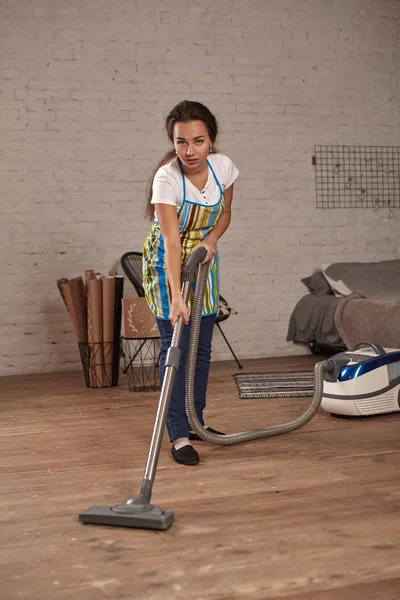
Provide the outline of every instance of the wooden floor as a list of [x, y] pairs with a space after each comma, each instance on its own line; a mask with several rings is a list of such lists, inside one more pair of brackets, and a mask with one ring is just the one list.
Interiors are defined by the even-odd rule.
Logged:
[[[170, 458], [170, 444], [165, 435], [152, 501], [175, 512], [175, 524], [166, 532], [81, 525], [77, 513], [94, 504], [114, 505], [139, 494], [159, 393], [130, 393], [123, 374], [118, 388], [98, 390], [85, 388], [81, 373], [2, 378], [1, 382], [0, 485], [1, 510], [0, 515], [0, 598], [37, 600], [74, 599], [219, 600], [285, 598], [292, 600], [399, 600], [400, 589], [400, 414], [353, 420], [335, 418], [321, 410], [303, 429], [285, 435], [228, 447], [197, 443], [203, 461], [196, 467], [181, 467]], [[234, 362], [213, 363], [208, 398], [207, 423], [220, 430], [232, 432], [289, 421], [305, 409], [308, 399], [240, 400], [231, 374], [237, 370]], [[309, 368], [318, 360], [314, 356], [245, 361], [245, 371], [288, 370]]]

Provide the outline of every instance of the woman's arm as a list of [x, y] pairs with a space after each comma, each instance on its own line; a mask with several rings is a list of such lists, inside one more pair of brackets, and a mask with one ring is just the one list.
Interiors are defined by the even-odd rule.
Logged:
[[207, 250], [207, 254], [206, 258], [203, 262], [205, 263], [211, 261], [216, 254], [216, 248], [218, 240], [223, 234], [229, 226], [231, 219], [231, 208], [233, 196], [234, 183], [224, 191], [224, 196], [225, 202], [224, 213], [217, 223], [203, 241], [196, 246], [197, 247], [204, 246]]
[[182, 316], [185, 323], [187, 324], [189, 319], [189, 312], [181, 294], [181, 244], [176, 206], [157, 203], [155, 208], [165, 246], [165, 261], [168, 281], [171, 294], [170, 319], [173, 326], [174, 326], [179, 316]]

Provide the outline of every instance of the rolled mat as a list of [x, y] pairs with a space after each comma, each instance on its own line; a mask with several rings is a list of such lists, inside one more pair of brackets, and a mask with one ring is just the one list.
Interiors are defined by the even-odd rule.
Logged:
[[106, 381], [103, 382], [104, 385], [112, 385], [113, 361], [114, 331], [114, 320], [115, 288], [115, 277], [104, 277], [101, 279], [102, 287], [102, 298], [103, 320], [103, 356], [105, 368], [105, 373], [104, 373]]

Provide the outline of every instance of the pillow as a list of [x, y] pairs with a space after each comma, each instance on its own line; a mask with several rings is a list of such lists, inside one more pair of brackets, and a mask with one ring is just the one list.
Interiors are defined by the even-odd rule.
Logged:
[[[359, 268], [365, 266], [367, 263], [357, 262], [349, 262], [347, 263], [333, 263], [327, 266], [323, 266], [322, 272], [336, 297], [345, 297], [350, 295], [354, 290], [350, 289], [344, 281], [348, 281], [349, 275]], [[368, 263], [372, 266], [376, 263]]]
[[400, 264], [398, 269], [396, 264], [388, 265], [383, 262], [377, 263], [373, 262], [369, 263], [349, 263], [346, 265], [339, 263], [335, 263], [323, 269], [323, 273], [328, 282], [331, 286], [335, 295], [338, 297], [348, 296], [353, 293], [368, 299], [383, 300], [399, 299], [400, 295]]
[[345, 297], [350, 295], [351, 291], [342, 280], [338, 280], [336, 281], [328, 276], [325, 271], [324, 273], [325, 277], [332, 290], [332, 293], [337, 297]]
[[302, 283], [308, 288], [309, 292], [317, 296], [333, 295], [333, 292], [329, 283], [322, 272], [323, 271], [315, 271], [311, 276], [301, 279]]

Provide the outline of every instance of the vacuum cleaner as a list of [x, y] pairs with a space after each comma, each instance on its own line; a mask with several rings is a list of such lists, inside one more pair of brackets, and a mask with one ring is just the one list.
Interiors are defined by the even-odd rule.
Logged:
[[329, 360], [334, 362], [333, 369], [324, 371], [323, 395], [321, 405], [323, 409], [335, 416], [360, 417], [400, 411], [400, 350], [392, 349], [385, 349], [379, 344], [372, 342], [362, 342], [355, 345], [351, 350], [337, 354]]
[[[337, 385], [342, 374], [342, 369], [351, 369], [355, 360], [353, 356], [365, 357], [365, 351], [361, 356], [356, 347], [348, 356], [344, 353], [319, 362], [314, 366], [314, 395], [308, 408], [301, 416], [287, 423], [231, 434], [222, 435], [213, 433], [204, 428], [197, 417], [194, 400], [194, 382], [197, 351], [200, 329], [203, 299], [209, 271], [209, 263], [201, 264], [207, 253], [204, 247], [200, 247], [192, 253], [183, 270], [182, 279], [182, 297], [187, 304], [195, 272], [197, 269], [196, 287], [191, 312], [191, 322], [186, 362], [186, 396], [185, 401], [189, 424], [194, 432], [205, 441], [222, 445], [231, 445], [248, 441], [287, 433], [303, 426], [312, 419], [318, 410], [324, 397], [324, 402], [330, 400], [330, 395], [342, 397], [344, 391], [335, 387], [324, 390], [328, 384]], [[139, 495], [115, 506], [93, 506], [79, 513], [80, 523], [89, 524], [165, 530], [171, 526], [174, 520], [174, 513], [150, 503], [166, 419], [175, 377], [180, 361], [180, 342], [184, 323], [180, 316], [175, 325], [171, 345], [166, 355], [165, 371], [149, 452]], [[380, 347], [370, 345], [373, 350], [380, 352]], [[397, 352], [399, 361], [398, 368], [400, 368], [400, 352]], [[387, 365], [394, 365], [396, 361], [389, 361]], [[350, 377], [354, 382], [358, 377]], [[366, 374], [370, 372], [366, 366]], [[331, 410], [325, 405], [325, 410]]]

